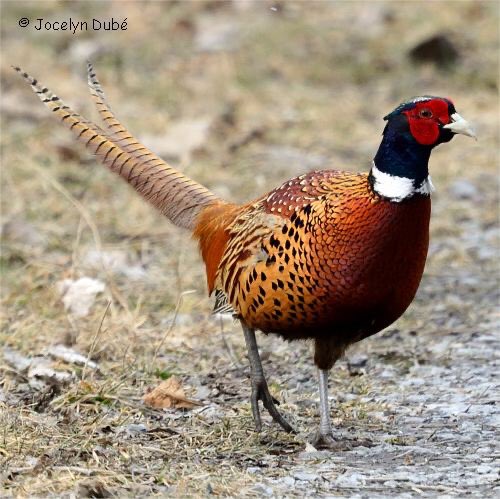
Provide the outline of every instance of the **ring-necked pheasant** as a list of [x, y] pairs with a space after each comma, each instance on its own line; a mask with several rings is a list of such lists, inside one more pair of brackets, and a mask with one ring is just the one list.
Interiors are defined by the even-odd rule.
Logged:
[[456, 111], [453, 102], [446, 98], [427, 96], [412, 98], [387, 115], [382, 141], [368, 174], [332, 170], [316, 171], [294, 178], [254, 201], [242, 206], [225, 202], [204, 187], [176, 170], [137, 141], [115, 117], [89, 63], [88, 74], [91, 93], [105, 125], [104, 129], [76, 114], [54, 94], [17, 68], [45, 104], [74, 135], [108, 167], [122, 177], [175, 224], [191, 231], [198, 241], [206, 269], [209, 293], [216, 293], [215, 311], [232, 313], [241, 321], [249, 356], [252, 386], [251, 407], [257, 430], [261, 429], [259, 399], [276, 422], [289, 432], [292, 428], [276, 409], [263, 372], [254, 331], [277, 334], [288, 340], [311, 339], [315, 342], [314, 362], [318, 368], [320, 396], [320, 428], [313, 443], [317, 446], [334, 446], [335, 442], [330, 421], [328, 398], [328, 372], [349, 345], [384, 329], [400, 317], [413, 300], [422, 276], [428, 248], [432, 183], [428, 171], [429, 154], [436, 145], [450, 141], [455, 133], [475, 136], [469, 125]]

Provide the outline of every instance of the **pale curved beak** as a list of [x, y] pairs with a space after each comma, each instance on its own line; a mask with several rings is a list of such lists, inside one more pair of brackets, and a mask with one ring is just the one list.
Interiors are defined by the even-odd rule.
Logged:
[[460, 115], [457, 112], [451, 115], [452, 122], [442, 127], [448, 129], [457, 134], [462, 134], [473, 138], [477, 141], [477, 137], [474, 130], [470, 124]]

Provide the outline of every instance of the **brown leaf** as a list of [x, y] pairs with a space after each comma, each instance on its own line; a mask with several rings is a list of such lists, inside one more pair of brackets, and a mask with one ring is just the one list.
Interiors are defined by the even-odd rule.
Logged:
[[186, 398], [184, 390], [181, 385], [180, 381], [177, 377], [173, 376], [161, 383], [150, 392], [143, 396], [143, 400], [146, 405], [155, 408], [179, 408], [192, 409], [193, 407], [203, 405], [198, 402]]

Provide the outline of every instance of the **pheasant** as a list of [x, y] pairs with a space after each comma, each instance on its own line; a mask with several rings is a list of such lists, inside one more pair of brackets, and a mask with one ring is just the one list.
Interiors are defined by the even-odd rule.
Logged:
[[432, 183], [428, 170], [429, 155], [435, 146], [450, 141], [456, 133], [475, 137], [472, 127], [459, 115], [451, 99], [431, 96], [415, 97], [401, 104], [385, 117], [386, 123], [381, 143], [368, 174], [333, 170], [314, 171], [294, 178], [254, 201], [241, 205], [226, 202], [206, 188], [175, 169], [138, 142], [112, 113], [92, 66], [88, 64], [88, 79], [92, 97], [105, 126], [101, 127], [77, 114], [58, 97], [32, 77], [16, 68], [51, 111], [103, 164], [123, 178], [140, 194], [176, 225], [190, 231], [198, 242], [205, 266], [209, 294], [215, 294], [215, 311], [232, 313], [241, 322], [249, 358], [251, 377], [251, 409], [257, 432], [262, 429], [259, 400], [279, 425], [286, 431], [294, 430], [276, 408], [277, 401], [270, 394], [260, 359], [255, 332], [274, 333], [287, 340], [311, 339], [314, 343], [314, 362], [318, 369], [320, 425], [312, 443], [317, 447], [334, 447], [338, 444], [332, 429], [328, 396], [328, 373], [348, 346], [386, 328], [401, 316], [413, 300], [422, 277], [428, 249]]

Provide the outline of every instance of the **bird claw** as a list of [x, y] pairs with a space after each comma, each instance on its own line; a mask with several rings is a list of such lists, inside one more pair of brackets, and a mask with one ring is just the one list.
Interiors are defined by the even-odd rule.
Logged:
[[251, 402], [253, 418], [255, 423], [256, 431], [260, 432], [262, 428], [262, 424], [260, 415], [260, 411], [258, 401], [261, 401], [275, 422], [277, 422], [286, 432], [294, 432], [293, 428], [283, 417], [276, 408], [276, 405], [279, 405], [279, 401], [274, 398], [270, 393], [267, 384], [265, 380], [252, 381], [252, 389]]
[[349, 450], [352, 448], [348, 442], [336, 440], [331, 433], [326, 433], [318, 431], [315, 435], [311, 443], [316, 449], [321, 450], [342, 451]]
[[312, 439], [311, 443], [316, 450], [344, 451], [348, 451], [360, 446], [369, 448], [375, 444], [371, 441], [366, 439], [353, 438], [346, 435], [341, 435], [336, 438], [333, 436], [332, 432], [318, 431]]

